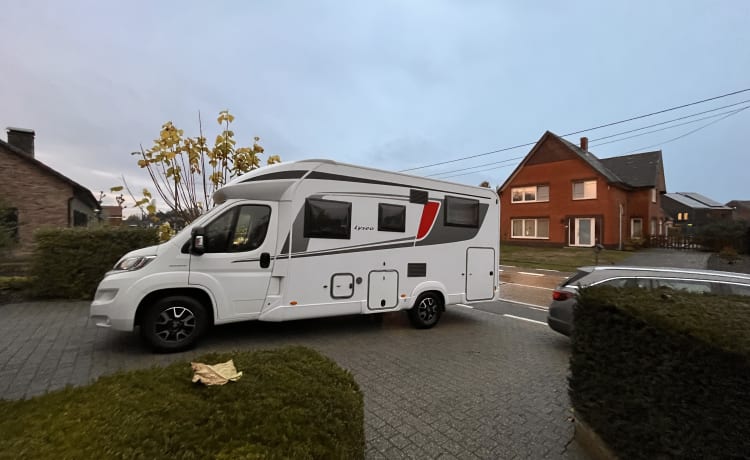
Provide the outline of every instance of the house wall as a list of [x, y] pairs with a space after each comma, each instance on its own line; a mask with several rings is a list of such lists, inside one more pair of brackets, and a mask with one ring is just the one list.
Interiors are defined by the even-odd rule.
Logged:
[[64, 227], [68, 226], [68, 216], [69, 212], [68, 201], [73, 195], [72, 187], [68, 184], [41, 171], [32, 164], [12, 153], [7, 152], [0, 148], [0, 194], [10, 207], [16, 208], [18, 212], [19, 236], [20, 250], [29, 250], [33, 242], [33, 231], [42, 225], [60, 226]]
[[[595, 217], [602, 228], [601, 234], [602, 239], [597, 242], [610, 247], [618, 246], [619, 230], [619, 203], [627, 204], [627, 194], [622, 190], [607, 183], [604, 177], [597, 173], [584, 160], [575, 157], [549, 163], [527, 163], [517, 174], [501, 194], [501, 240], [509, 242], [560, 245], [568, 245], [569, 237], [567, 224], [573, 217]], [[511, 220], [515, 218], [550, 218], [549, 240], [511, 238]], [[549, 202], [533, 203], [511, 203], [511, 188], [533, 185], [550, 185]], [[573, 181], [597, 179], [597, 198], [590, 200], [572, 200]], [[554, 152], [555, 159], [562, 157]]]

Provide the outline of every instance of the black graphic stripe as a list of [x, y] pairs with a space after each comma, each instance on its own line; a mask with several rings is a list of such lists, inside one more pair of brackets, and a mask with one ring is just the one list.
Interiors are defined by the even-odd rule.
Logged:
[[284, 171], [274, 172], [256, 176], [243, 180], [242, 183], [256, 181], [272, 180], [283, 179], [298, 179], [303, 177], [308, 171], [306, 170], [290, 170], [288, 171]]
[[[305, 178], [307, 179], [332, 180], [337, 181], [363, 183], [401, 187], [412, 187], [408, 184], [383, 181], [372, 179], [353, 177], [336, 174], [317, 171], [314, 171]], [[417, 187], [413, 187], [414, 188], [424, 189], [443, 193], [447, 193], [457, 195], [470, 196], [475, 198], [488, 199], [493, 199], [488, 197], [464, 193], [431, 188]]]

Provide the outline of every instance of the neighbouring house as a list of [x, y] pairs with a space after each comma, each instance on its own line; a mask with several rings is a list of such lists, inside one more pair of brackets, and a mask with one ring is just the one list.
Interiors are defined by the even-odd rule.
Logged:
[[733, 219], [738, 220], [744, 221], [750, 224], [750, 200], [732, 200], [725, 205], [733, 209]]
[[715, 201], [698, 193], [690, 192], [665, 193], [662, 200], [662, 206], [664, 211], [673, 221], [675, 227], [681, 228], [682, 231], [688, 233], [692, 227], [703, 225], [718, 220], [726, 219], [727, 220], [732, 219], [733, 213], [733, 208], [722, 204]]
[[665, 216], [661, 207], [661, 197], [666, 191], [661, 150], [603, 159], [598, 158], [588, 150], [588, 139], [583, 137], [579, 146], [547, 131], [540, 139], [498, 190], [501, 201], [501, 239], [506, 242], [589, 247], [599, 244], [611, 248], [622, 248], [628, 241], [645, 239], [648, 235], [666, 235]]
[[87, 226], [97, 220], [98, 201], [88, 189], [34, 158], [34, 148], [35, 134], [33, 130], [14, 128], [7, 128], [7, 142], [0, 139], [0, 178], [0, 198], [7, 210], [5, 218], [15, 226], [15, 236], [19, 244], [18, 249], [23, 252], [30, 250], [33, 240], [33, 232], [43, 226], [69, 227], [78, 226]]
[[118, 205], [106, 205], [101, 207], [101, 218], [103, 222], [110, 226], [118, 226], [122, 225], [123, 221], [123, 217], [122, 208]]

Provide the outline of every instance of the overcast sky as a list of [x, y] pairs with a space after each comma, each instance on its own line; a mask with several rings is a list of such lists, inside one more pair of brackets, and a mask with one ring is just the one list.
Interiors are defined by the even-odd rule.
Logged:
[[[138, 189], [149, 184], [130, 152], [150, 145], [164, 122], [170, 120], [191, 135], [197, 135], [197, 111], [210, 121], [209, 140], [219, 132], [214, 120], [221, 109], [229, 109], [236, 117], [234, 128], [240, 145], [249, 145], [257, 134], [269, 154], [279, 154], [284, 161], [320, 157], [398, 171], [535, 141], [547, 130], [560, 135], [750, 87], [750, 2], [746, 1], [453, 1], [216, 1], [30, 1], [5, 3], [0, 20], [0, 125], [35, 129], [37, 158], [95, 192], [117, 185], [121, 173]], [[750, 99], [750, 91], [731, 97], [584, 134], [592, 139], [590, 150], [600, 158], [662, 148], [668, 192], [696, 191], [723, 203], [733, 199], [750, 199], [747, 136], [750, 131], [750, 110], [704, 120], [599, 147], [594, 139]], [[414, 171], [421, 175], [451, 176], [468, 167], [525, 156], [529, 147]], [[448, 179], [477, 185], [487, 179], [494, 187], [503, 183], [519, 159]], [[685, 122], [747, 106], [742, 104], [680, 121]], [[715, 121], [709, 126], [673, 142], [664, 142]]]

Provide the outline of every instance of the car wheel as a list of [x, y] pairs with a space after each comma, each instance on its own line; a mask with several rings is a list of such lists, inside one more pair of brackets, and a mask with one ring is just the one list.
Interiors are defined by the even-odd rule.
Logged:
[[419, 296], [414, 306], [409, 311], [409, 316], [411, 323], [415, 328], [422, 329], [426, 329], [431, 328], [436, 325], [439, 320], [443, 310], [443, 304], [441, 299], [436, 293], [428, 292]]
[[208, 319], [206, 308], [199, 302], [191, 297], [181, 296], [171, 296], [158, 300], [146, 310], [142, 319], [140, 328], [142, 337], [154, 350], [162, 352], [175, 352], [184, 350], [194, 345], [198, 338], [204, 334], [208, 326]]

